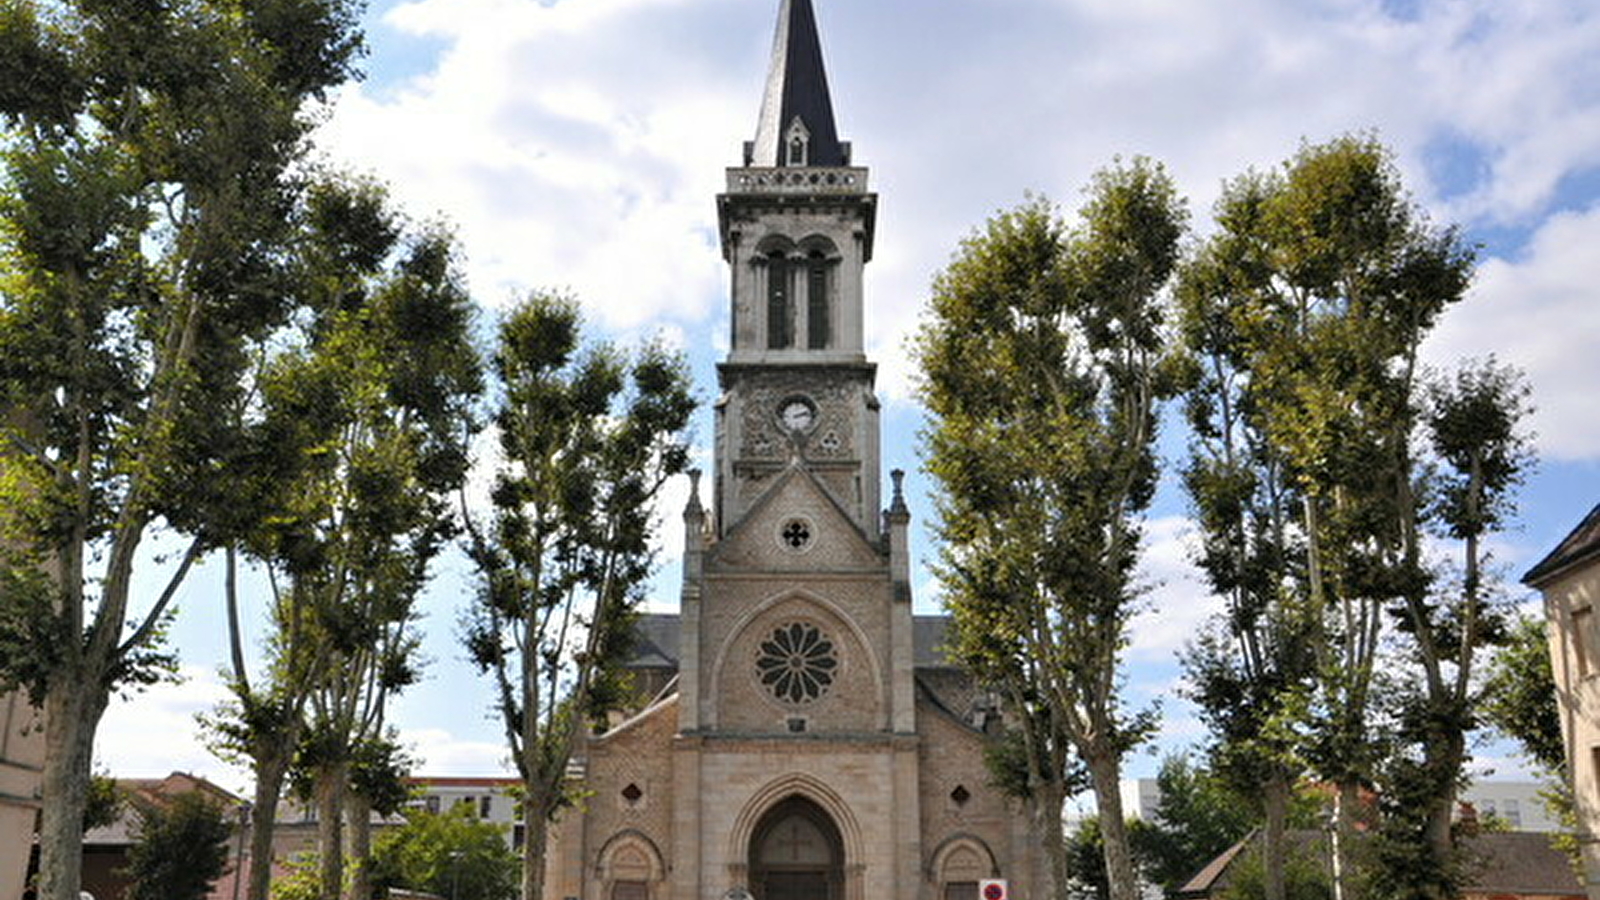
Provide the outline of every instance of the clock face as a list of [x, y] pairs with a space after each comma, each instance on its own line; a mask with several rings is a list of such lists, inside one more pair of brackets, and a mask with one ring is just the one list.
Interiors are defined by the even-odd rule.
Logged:
[[804, 400], [796, 399], [785, 402], [779, 409], [779, 420], [783, 428], [791, 432], [799, 432], [807, 430], [815, 423], [815, 412], [811, 404]]

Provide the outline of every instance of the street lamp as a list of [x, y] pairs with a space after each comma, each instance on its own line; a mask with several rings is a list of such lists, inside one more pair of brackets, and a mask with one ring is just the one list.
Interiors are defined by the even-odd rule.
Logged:
[[451, 900], [458, 900], [460, 859], [464, 856], [464, 851], [456, 850], [449, 853], [452, 863], [452, 885]]

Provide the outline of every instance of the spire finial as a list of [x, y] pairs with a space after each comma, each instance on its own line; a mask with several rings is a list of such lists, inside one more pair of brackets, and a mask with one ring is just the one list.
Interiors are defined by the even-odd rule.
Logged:
[[903, 513], [908, 514], [909, 510], [906, 504], [903, 491], [904, 471], [898, 468], [891, 470], [890, 474], [893, 485], [892, 497], [889, 512], [898, 514]]
[[746, 166], [765, 167], [796, 166], [832, 167], [849, 165], [849, 147], [838, 139], [818, 33], [811, 0], [783, 0], [779, 13], [771, 64], [755, 140], [747, 146]]
[[699, 495], [699, 489], [702, 472], [697, 468], [692, 468], [687, 471], [690, 481], [689, 495], [684, 513], [686, 518], [703, 516], [704, 510]]

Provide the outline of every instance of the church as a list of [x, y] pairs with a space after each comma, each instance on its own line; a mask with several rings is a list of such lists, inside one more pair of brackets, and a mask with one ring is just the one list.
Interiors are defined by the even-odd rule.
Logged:
[[811, 0], [782, 0], [758, 127], [717, 199], [722, 253], [731, 271], [731, 348], [718, 368], [713, 470], [703, 485], [698, 475], [686, 509], [680, 613], [642, 617], [632, 669], [642, 700], [577, 749], [574, 767], [585, 798], [556, 824], [548, 857], [547, 898], [554, 900], [977, 900], [980, 880], [1005, 879], [1013, 896], [1029, 896], [1038, 846], [1019, 807], [990, 787], [982, 751], [997, 714], [963, 673], [940, 655], [945, 619], [913, 615], [908, 538], [910, 516], [896, 471], [884, 499], [874, 365], [863, 353], [863, 271], [873, 254], [877, 198], [836, 128]]

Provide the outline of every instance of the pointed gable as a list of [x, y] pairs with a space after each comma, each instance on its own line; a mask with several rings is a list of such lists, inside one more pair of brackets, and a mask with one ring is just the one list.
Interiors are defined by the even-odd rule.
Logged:
[[1597, 504], [1579, 525], [1549, 554], [1523, 576], [1523, 583], [1533, 587], [1540, 587], [1562, 571], [1576, 564], [1600, 557], [1600, 504]]
[[780, 475], [766, 493], [712, 551], [710, 563], [718, 568], [758, 568], [776, 572], [881, 569], [885, 561], [879, 548], [871, 542], [821, 482], [800, 464], [793, 464]]
[[[815, 17], [810, 0], [785, 0], [780, 11], [772, 57], [755, 140], [747, 149], [746, 166], [771, 167], [793, 166], [834, 167], [849, 165], [848, 145], [838, 139]], [[797, 159], [790, 147], [797, 139], [804, 148]]]

